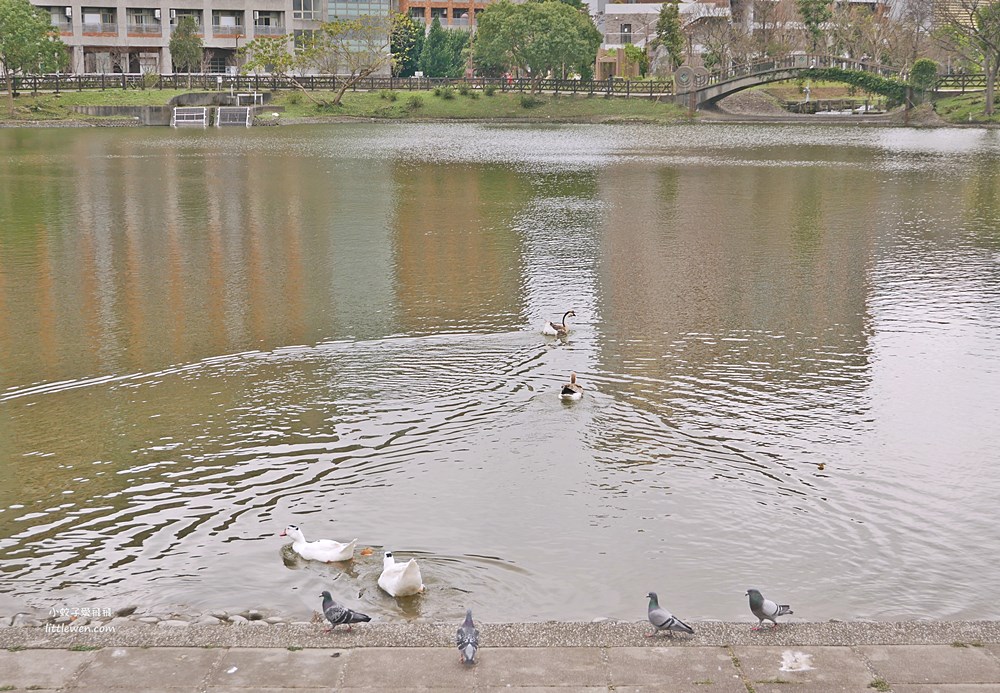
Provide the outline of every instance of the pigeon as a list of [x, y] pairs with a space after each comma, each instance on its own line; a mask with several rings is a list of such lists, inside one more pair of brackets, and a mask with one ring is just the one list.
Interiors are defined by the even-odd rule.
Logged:
[[794, 614], [789, 605], [779, 605], [774, 602], [763, 597], [761, 593], [757, 589], [749, 588], [746, 593], [749, 598], [749, 604], [752, 612], [759, 620], [758, 626], [752, 628], [752, 630], [758, 630], [762, 627], [764, 620], [770, 620], [773, 624], [772, 628], [778, 628], [776, 618], [780, 616]]
[[328, 621], [332, 624], [331, 628], [324, 631], [328, 633], [334, 630], [337, 625], [344, 624], [348, 624], [348, 632], [352, 629], [350, 624], [358, 622], [367, 622], [371, 620], [370, 616], [352, 610], [343, 606], [332, 599], [331, 595], [327, 590], [321, 593], [323, 600], [322, 606], [324, 615]]
[[460, 654], [461, 660], [463, 664], [475, 664], [474, 660], [479, 646], [479, 632], [473, 622], [471, 609], [467, 609], [465, 620], [462, 625], [458, 628], [456, 635], [456, 641]]
[[651, 637], [661, 630], [665, 630], [670, 638], [673, 632], [686, 633], [694, 636], [695, 631], [689, 626], [658, 605], [658, 600], [656, 592], [650, 592], [646, 595], [649, 599], [648, 612], [648, 618], [650, 622], [655, 628], [654, 632], [646, 635], [646, 637]]

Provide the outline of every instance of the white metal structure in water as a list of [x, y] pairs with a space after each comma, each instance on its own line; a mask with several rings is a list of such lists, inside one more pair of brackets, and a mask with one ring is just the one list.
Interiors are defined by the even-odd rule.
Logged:
[[216, 127], [233, 126], [241, 126], [249, 128], [252, 124], [252, 108], [244, 106], [232, 107], [220, 107], [217, 108], [215, 121]]
[[246, 103], [254, 106], [259, 105], [263, 105], [263, 94], [258, 92], [254, 92], [250, 93], [240, 93], [236, 95], [237, 101], [237, 105], [242, 105]]
[[174, 107], [171, 119], [171, 127], [200, 127], [204, 128], [208, 126], [208, 107]]

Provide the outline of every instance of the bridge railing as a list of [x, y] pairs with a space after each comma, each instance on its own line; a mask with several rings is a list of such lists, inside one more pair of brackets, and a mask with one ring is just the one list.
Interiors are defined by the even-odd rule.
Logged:
[[728, 69], [712, 73], [695, 81], [695, 87], [700, 88], [760, 74], [785, 70], [835, 68], [868, 72], [885, 77], [900, 77], [900, 71], [895, 68], [870, 62], [826, 55], [793, 55], [786, 57], [736, 64]]

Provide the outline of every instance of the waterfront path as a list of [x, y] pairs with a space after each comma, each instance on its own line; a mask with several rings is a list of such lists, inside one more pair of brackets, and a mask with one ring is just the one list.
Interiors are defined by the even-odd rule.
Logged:
[[364, 624], [325, 635], [320, 625], [254, 628], [250, 626], [160, 627], [134, 625], [101, 634], [47, 632], [41, 628], [0, 628], [0, 690], [66, 690], [90, 693], [128, 691], [156, 693], [276, 693], [282, 691], [549, 691], [638, 691], [684, 693], [816, 693], [890, 691], [898, 693], [1000, 693], [1000, 624], [995, 622], [789, 623], [775, 632], [751, 632], [750, 624], [698, 623], [695, 638], [642, 637], [649, 624], [606, 621], [599, 623], [483, 624], [479, 662], [473, 667], [462, 666], [453, 643], [455, 624]]

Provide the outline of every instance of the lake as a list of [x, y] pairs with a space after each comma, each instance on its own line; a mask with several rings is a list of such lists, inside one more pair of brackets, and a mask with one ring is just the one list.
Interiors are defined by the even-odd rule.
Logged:
[[[321, 590], [378, 619], [459, 619], [469, 606], [482, 621], [644, 619], [648, 590], [683, 619], [751, 620], [744, 591], [754, 585], [804, 619], [1000, 619], [1000, 535], [995, 522], [1000, 470], [1000, 132], [784, 125], [574, 126], [361, 123], [250, 129], [0, 129], [0, 609], [139, 606], [154, 613], [264, 607], [300, 620], [319, 607]], [[374, 554], [331, 565], [297, 560], [278, 533], [293, 522], [310, 538], [357, 539]], [[427, 590], [421, 597], [395, 600], [376, 588], [383, 550], [420, 561]], [[540, 326], [574, 309], [567, 338], [544, 337]], [[583, 400], [566, 405], [557, 392], [573, 371], [585, 389]]]

